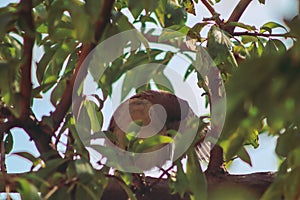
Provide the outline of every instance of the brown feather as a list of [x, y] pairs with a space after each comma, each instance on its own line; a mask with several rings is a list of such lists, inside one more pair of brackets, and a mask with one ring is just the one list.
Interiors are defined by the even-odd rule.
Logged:
[[[166, 135], [167, 130], [173, 129], [178, 131], [180, 123], [184, 121], [186, 123], [188, 118], [194, 117], [196, 116], [190, 107], [188, 102], [168, 92], [156, 91], [148, 90], [135, 95], [121, 104], [116, 110], [113, 115], [111, 119], [108, 131], [115, 133], [117, 139], [115, 143], [117, 146], [127, 151], [127, 145], [125, 139], [126, 130], [130, 124], [134, 121], [138, 121], [142, 122], [142, 127], [139, 133], [139, 136], [148, 137], [147, 133], [153, 132], [153, 130], [147, 130], [147, 126], [144, 130], [143, 128], [151, 123], [152, 123], [153, 127], [159, 127], [159, 130], [156, 130], [156, 133], [162, 135]], [[156, 103], [164, 108], [166, 116], [162, 116], [164, 114], [159, 112], [159, 110], [151, 109]], [[201, 152], [201, 148], [197, 147], [196, 150], [200, 156], [204, 157], [205, 160], [207, 156], [207, 152]], [[164, 117], [166, 121], [162, 124]]]

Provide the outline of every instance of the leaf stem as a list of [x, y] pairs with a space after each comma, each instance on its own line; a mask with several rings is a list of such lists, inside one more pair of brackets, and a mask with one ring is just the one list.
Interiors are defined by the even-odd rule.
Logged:
[[213, 16], [216, 16], [216, 23], [221, 27], [223, 26], [223, 22], [220, 18], [219, 15], [220, 14], [215, 11], [215, 10], [210, 4], [207, 0], [201, 0], [201, 1], [203, 4], [209, 11]]

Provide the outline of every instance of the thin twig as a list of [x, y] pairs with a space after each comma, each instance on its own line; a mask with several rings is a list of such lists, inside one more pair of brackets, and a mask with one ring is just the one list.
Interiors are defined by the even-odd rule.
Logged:
[[221, 27], [223, 26], [223, 22], [220, 18], [219, 15], [220, 14], [215, 11], [215, 10], [210, 4], [207, 0], [201, 0], [201, 1], [203, 4], [209, 11], [214, 17], [217, 16], [216, 19], [216, 23]]
[[282, 37], [289, 38], [287, 37], [294, 38], [295, 38], [295, 36], [284, 33], [285, 34], [277, 34], [265, 33], [249, 32], [245, 31], [247, 32], [235, 32], [231, 35], [236, 36], [241, 36], [245, 35], [250, 36], [254, 36], [269, 37]]
[[11, 198], [9, 194], [10, 194], [10, 185], [6, 185], [5, 187], [5, 191], [7, 195], [7, 199], [5, 200], [11, 200]]
[[[234, 22], [238, 22], [240, 18], [245, 11], [248, 6], [252, 0], [240, 0], [240, 1], [235, 8], [231, 14], [228, 20], [227, 19], [227, 23]], [[232, 34], [234, 32], [235, 26], [229, 26], [225, 28], [225, 32], [226, 31], [230, 34]]]
[[160, 182], [158, 181], [162, 181], [161, 180], [165, 174], [166, 175], [169, 177], [170, 176], [169, 171], [174, 168], [174, 164], [167, 169], [168, 170], [160, 169], [163, 171], [161, 175], [151, 184], [150, 183], [149, 188], [151, 188]]
[[21, 82], [20, 89], [21, 97], [20, 101], [21, 113], [21, 118], [25, 119], [29, 116], [30, 112], [31, 97], [32, 89], [31, 74], [32, 52], [34, 44], [35, 39], [34, 34], [34, 26], [32, 14], [32, 1], [30, 0], [22, 0], [20, 3], [21, 8], [21, 12], [20, 14], [26, 23], [24, 32], [24, 38], [23, 36], [24, 42], [22, 59], [21, 72]]

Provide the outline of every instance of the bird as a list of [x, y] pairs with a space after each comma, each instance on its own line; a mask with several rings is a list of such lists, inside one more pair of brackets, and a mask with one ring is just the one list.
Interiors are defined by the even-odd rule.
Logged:
[[[203, 141], [208, 128], [208, 123], [200, 123], [202, 121], [193, 111], [187, 101], [171, 93], [166, 91], [147, 90], [134, 95], [119, 105], [113, 114], [109, 123], [108, 132], [113, 135], [111, 143], [112, 144], [125, 151], [133, 151], [134, 149], [139, 149], [139, 145], [143, 145], [147, 139], [157, 136], [165, 139], [167, 137], [174, 138], [174, 134], [181, 134], [180, 138], [188, 138], [189, 131], [194, 129], [195, 135], [199, 141], [193, 142], [194, 137], [189, 142], [192, 144], [196, 144], [194, 148], [200, 160], [204, 160], [208, 161], [211, 144]], [[167, 142], [156, 146], [146, 145], [142, 148], [141, 156], [134, 159], [131, 164], [143, 170], [147, 170], [165, 164], [167, 160], [172, 160], [174, 156], [174, 147], [176, 150], [176, 143], [171, 145]], [[177, 149], [183, 148], [182, 152], [187, 147], [183, 147], [179, 144]], [[149, 152], [152, 153], [149, 157], [145, 157]], [[131, 140], [132, 136], [135, 140]]]

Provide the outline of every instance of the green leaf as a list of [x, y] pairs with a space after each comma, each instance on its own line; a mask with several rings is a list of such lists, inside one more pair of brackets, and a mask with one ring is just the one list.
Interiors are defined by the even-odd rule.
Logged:
[[188, 38], [197, 39], [197, 41], [201, 41], [201, 37], [200, 33], [205, 26], [209, 24], [208, 22], [203, 22], [205, 23], [197, 23], [191, 28], [190, 29], [187, 34], [187, 36]]
[[17, 10], [18, 12], [16, 4], [11, 4], [6, 7], [0, 8], [0, 25], [1, 23], [0, 30], [0, 38], [4, 37], [4, 36], [6, 33], [14, 28], [15, 28], [15, 24], [18, 19]]
[[2, 98], [1, 100], [5, 103], [8, 109], [17, 117], [19, 117], [21, 110], [19, 101], [20, 97], [20, 80], [18, 71], [20, 66], [20, 63], [16, 60], [10, 60], [9, 64], [8, 62], [0, 61], [0, 95]]
[[83, 182], [81, 181], [77, 182], [76, 187], [76, 191], [75, 193], [76, 199], [94, 199], [96, 200], [101, 199], [102, 194], [108, 183], [108, 179], [109, 180], [102, 172], [98, 171], [97, 172], [97, 173], [92, 176], [88, 182]]
[[68, 60], [67, 65], [66, 63], [66, 68], [64, 72], [64, 76], [65, 75], [69, 73], [73, 72], [73, 71], [78, 60], [78, 54], [80, 51], [79, 47], [77, 48], [73, 51], [72, 52], [69, 57]]
[[[82, 108], [79, 112], [79, 117], [78, 115], [80, 122], [85, 125], [83, 126], [76, 126], [76, 128], [75, 129], [75, 124], [77, 121], [72, 117], [70, 118], [68, 123], [67, 126], [71, 131], [72, 137], [74, 138], [74, 142], [73, 146], [76, 150], [78, 154], [79, 154], [84, 158], [88, 160], [89, 158], [89, 153], [86, 148], [85, 145], [89, 145], [90, 143], [90, 138], [89, 138], [91, 134], [90, 130], [91, 124], [90, 126], [90, 121], [87, 116], [88, 116], [85, 106], [82, 106]], [[84, 135], [88, 136], [88, 140], [86, 142], [82, 136], [83, 135]], [[78, 134], [79, 131], [81, 135], [81, 138]]]
[[272, 30], [276, 28], [281, 28], [285, 30], [287, 32], [289, 31], [282, 25], [276, 22], [268, 22], [266, 23], [260, 28], [260, 32], [263, 33], [267, 31], [268, 32], [272, 33]]
[[229, 52], [229, 56], [227, 57], [227, 61], [229, 62], [231, 67], [229, 68], [224, 68], [226, 69], [225, 71], [230, 73], [235, 70], [238, 66], [238, 64], [234, 55], [232, 52]]
[[144, 4], [143, 6], [144, 1], [142, 0], [128, 0], [128, 8], [132, 14], [135, 19], [137, 19], [139, 15], [140, 15], [144, 8]]
[[47, 83], [52, 82], [55, 80], [57, 81], [59, 74], [63, 68], [63, 66], [68, 57], [74, 50], [77, 44], [74, 40], [66, 40], [66, 41], [58, 43], [49, 47], [50, 44], [44, 45], [45, 51], [45, 53], [42, 58], [37, 65], [38, 65], [37, 72], [37, 77], [40, 84], [43, 83]]
[[[135, 28], [129, 21], [127, 16], [121, 13], [118, 16], [117, 20], [115, 21], [116, 27], [117, 25], [118, 30], [120, 33], [124, 31], [129, 30], [135, 29]], [[127, 39], [131, 40], [129, 38], [125, 38], [123, 39]], [[137, 41], [133, 39], [132, 41]]]
[[79, 178], [81, 183], [88, 183], [94, 175], [94, 171], [92, 167], [88, 161], [84, 159], [79, 159], [74, 161], [74, 164], [77, 177]]
[[257, 50], [259, 56], [261, 56], [262, 55], [264, 50], [264, 46], [263, 43], [261, 39], [259, 39], [257, 43], [257, 48], [258, 52]]
[[58, 2], [60, 1], [55, 1], [47, 8], [48, 10], [48, 21], [47, 19], [48, 25], [49, 37], [53, 40], [61, 41], [67, 38], [71, 38], [75, 37], [75, 32], [73, 26], [72, 27], [71, 17], [63, 13], [69, 8], [67, 7], [72, 6], [73, 2], [68, 1]]
[[190, 75], [194, 72], [195, 72], [195, 68], [194, 68], [193, 64], [191, 64], [186, 71], [184, 77], [184, 81], [186, 81], [186, 80], [189, 76]]
[[133, 200], [137, 200], [136, 196], [135, 195], [132, 190], [131, 190], [129, 186], [126, 185], [126, 184], [121, 181], [117, 181], [118, 184], [119, 182], [119, 184], [126, 193], [128, 197], [128, 199]]
[[54, 82], [48, 82], [50, 83], [43, 84], [37, 87], [32, 90], [32, 97], [35, 98], [42, 98], [41, 94], [39, 93], [43, 92], [43, 93], [49, 90], [56, 82], [57, 81], [52, 81]]
[[116, 174], [115, 175], [118, 177], [122, 177], [121, 178], [124, 182], [125, 184], [129, 186], [133, 184], [132, 183], [134, 179], [133, 174], [125, 172], [118, 171], [114, 173]]
[[258, 41], [258, 38], [254, 36], [243, 35], [242, 37], [241, 35], [242, 41], [241, 39], [242, 43], [246, 44], [249, 43], [251, 43], [249, 42], [256, 44], [254, 43]]
[[245, 136], [242, 133], [237, 130], [236, 132], [230, 134], [230, 136], [225, 140], [221, 142], [220, 143], [224, 151], [225, 156], [225, 160], [228, 161], [239, 152], [243, 145], [245, 140]]
[[287, 199], [299, 199], [299, 195], [300, 181], [300, 168], [299, 166], [293, 170], [289, 173], [285, 174], [287, 175], [286, 178], [284, 185], [283, 183], [284, 197]]
[[159, 37], [158, 42], [168, 41], [169, 40], [187, 35], [188, 31], [190, 30], [189, 27], [188, 27], [184, 25], [174, 25], [164, 29]]
[[[48, 177], [53, 175], [60, 167], [68, 162], [68, 160], [67, 159], [63, 159], [59, 158], [60, 159], [52, 159], [46, 162], [46, 167], [45, 167], [41, 169], [37, 172], [38, 177], [42, 178], [43, 179], [47, 179]], [[49, 154], [48, 154], [49, 157], [53, 155]], [[47, 155], [46, 153], [45, 157]]]
[[13, 147], [14, 142], [13, 137], [10, 131], [9, 130], [7, 134], [6, 135], [6, 139], [5, 137], [4, 143], [5, 153], [8, 154], [10, 153]]
[[185, 173], [184, 172], [183, 167], [181, 161], [182, 160], [178, 160], [173, 164], [177, 167], [177, 171], [175, 176], [172, 181], [172, 179], [171, 179], [169, 184], [172, 194], [176, 194], [177, 193], [179, 194], [181, 199], [183, 199], [185, 194], [188, 192], [188, 188], [189, 182]]
[[183, 3], [184, 6], [187, 12], [191, 14], [196, 15], [195, 8], [193, 0], [184, 0]]
[[85, 6], [85, 10], [86, 14], [89, 14], [87, 15], [91, 16], [91, 20], [92, 22], [96, 22], [97, 18], [98, 19], [101, 12], [101, 9], [98, 8], [101, 8], [103, 1], [100, 1], [86, 0], [84, 6]]
[[259, 141], [258, 133], [260, 133], [256, 130], [253, 130], [253, 131], [249, 133], [248, 138], [245, 142], [246, 145], [251, 145], [255, 148], [257, 148], [259, 145], [258, 139]]
[[88, 116], [91, 122], [91, 129], [94, 133], [95, 132], [101, 131], [102, 125], [102, 120], [103, 118], [101, 110], [100, 112], [98, 107], [94, 102], [87, 100], [86, 100], [84, 104], [85, 105], [87, 110]]
[[285, 46], [280, 40], [270, 39], [266, 44], [263, 52], [263, 56], [266, 55], [278, 55], [278, 54], [286, 52], [286, 48]]
[[23, 45], [19, 38], [15, 37], [12, 35], [5, 35], [2, 39], [1, 37], [0, 54], [1, 59], [4, 63], [4, 61], [11, 61], [17, 59], [21, 59], [22, 53], [22, 47]]
[[261, 55], [259, 55], [257, 46], [255, 42], [252, 42], [248, 49], [249, 53], [251, 58], [257, 58]]
[[294, 130], [288, 129], [285, 133], [280, 135], [277, 141], [277, 145], [275, 150], [278, 155], [286, 157], [290, 152], [300, 146], [300, 142], [299, 144], [300, 138], [300, 133]]
[[139, 19], [141, 23], [145, 23], [148, 22], [156, 24], [154, 25], [158, 25], [158, 24], [155, 18], [154, 18], [150, 16], [140, 16], [140, 19]]
[[226, 25], [231, 26], [242, 28], [245, 29], [249, 31], [255, 31], [256, 29], [256, 27], [254, 26], [249, 25], [239, 22], [230, 22]]
[[20, 184], [20, 186], [17, 190], [20, 194], [22, 199], [23, 199], [40, 200], [41, 198], [38, 193], [38, 189], [32, 184], [27, 180], [22, 178], [20, 178], [16, 181]]
[[287, 163], [288, 165], [292, 170], [295, 169], [295, 168], [300, 166], [300, 146], [298, 147], [297, 147], [289, 152], [288, 156], [287, 157]]
[[157, 16], [158, 20], [163, 28], [164, 26], [165, 28], [165, 17], [167, 2], [169, 1], [165, 0], [160, 0], [159, 2], [158, 0], [158, 5], [156, 9], [155, 10], [156, 18]]
[[218, 27], [214, 25], [215, 26], [212, 26], [208, 34], [208, 36], [207, 49], [210, 55], [217, 65], [225, 61], [230, 54], [231, 52], [231, 42], [229, 38], [223, 30], [222, 30]]
[[[156, 56], [162, 52], [159, 50], [153, 50], [148, 53], [143, 51], [140, 51], [135, 54], [131, 54], [127, 60], [127, 62], [122, 65], [119, 69], [116, 69], [116, 73], [120, 73], [121, 76], [123, 74], [119, 72], [126, 72], [123, 84], [122, 85], [121, 101], [125, 100], [124, 99], [129, 93], [132, 89], [136, 89], [148, 83], [157, 69], [157, 65], [155, 64], [150, 63], [154, 61]], [[158, 62], [160, 61], [156, 61], [154, 62]], [[147, 65], [149, 62], [150, 64], [148, 65]], [[132, 70], [130, 69], [133, 68]]]
[[239, 158], [248, 164], [252, 167], [252, 164], [251, 159], [249, 155], [249, 154], [245, 148], [246, 147], [242, 147], [238, 153], [239, 154], [237, 154]]
[[169, 27], [173, 25], [183, 25], [186, 23], [187, 19], [187, 13], [184, 6], [181, 6], [176, 3], [169, 1], [167, 2], [165, 9], [165, 17], [164, 15], [165, 23], [165, 27]]
[[50, 48], [46, 51], [45, 52], [40, 60], [37, 64], [37, 68], [36, 73], [39, 84], [41, 84], [44, 78], [45, 71], [49, 63], [53, 57], [53, 56], [60, 46], [56, 45], [54, 47]]
[[86, 199], [95, 200], [99, 200], [100, 197], [97, 194], [96, 195], [94, 190], [95, 188], [90, 187], [90, 184], [86, 185], [87, 184], [83, 184], [80, 182], [75, 185], [77, 185], [75, 195], [77, 199]]
[[153, 80], [158, 89], [171, 92], [172, 93], [174, 93], [174, 89], [172, 84], [168, 78], [166, 77], [164, 73], [161, 73], [156, 76], [153, 76]]
[[200, 165], [199, 160], [193, 148], [188, 153], [186, 175], [188, 179], [188, 186], [191, 193], [191, 195], [190, 193], [191, 200], [206, 200], [208, 199], [207, 188], [206, 179], [203, 173]]
[[66, 187], [62, 187], [60, 188], [53, 194], [49, 197], [49, 200], [55, 200], [60, 199], [67, 200], [71, 200], [71, 196], [69, 192], [68, 193], [68, 188]]
[[[85, 12], [84, 6], [76, 4], [77, 3], [70, 3], [68, 7], [72, 20], [72, 24], [73, 24], [76, 36], [76, 40], [77, 39], [84, 42], [93, 42], [94, 40], [94, 30], [89, 16], [88, 13]], [[96, 13], [97, 15], [97, 10]]]
[[26, 159], [32, 162], [33, 163], [34, 163], [38, 160], [40, 159], [38, 158], [37, 158], [31, 154], [27, 152], [16, 152], [12, 153], [12, 155], [16, 155]]
[[54, 88], [51, 94], [51, 99], [50, 97], [51, 102], [54, 107], [60, 102], [62, 95], [65, 91], [67, 82], [66, 78], [62, 78]]
[[275, 45], [279, 55], [280, 54], [286, 53], [287, 49], [287, 48], [284, 43], [280, 40], [276, 39], [272, 39], [272, 42], [274, 42], [274, 46]]
[[173, 140], [172, 138], [168, 136], [159, 135], [155, 135], [149, 138], [137, 140], [133, 145], [133, 148], [134, 152], [143, 153], [141, 152], [146, 152], [152, 149], [157, 146], [164, 144], [169, 144], [173, 142]]

